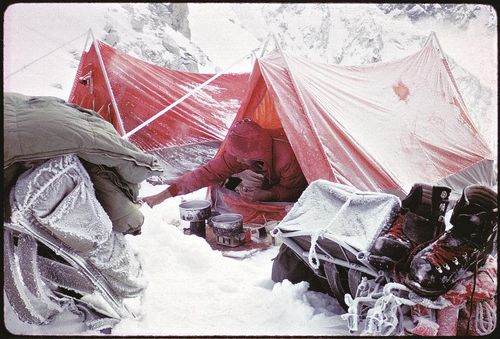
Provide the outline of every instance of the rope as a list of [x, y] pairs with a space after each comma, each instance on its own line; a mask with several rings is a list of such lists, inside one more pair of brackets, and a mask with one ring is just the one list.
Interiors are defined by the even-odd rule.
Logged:
[[470, 299], [470, 304], [468, 321], [467, 322], [467, 326], [466, 335], [469, 335], [470, 324], [474, 302], [474, 296], [476, 288], [476, 283], [478, 266], [478, 262], [476, 260], [473, 278], [473, 287]]
[[65, 46], [80, 38], [84, 35], [87, 34], [87, 30], [86, 32], [71, 40], [67, 42], [66, 42], [60, 46], [44, 55], [30, 62], [19, 69], [9, 74], [4, 78], [7, 79], [13, 75], [25, 69], [35, 63], [51, 54]]
[[[496, 328], [497, 320], [495, 309], [487, 302], [479, 302], [476, 307], [475, 321], [475, 325], [476, 333], [481, 336], [486, 335], [492, 333], [495, 328]], [[485, 308], [485, 310], [482, 309]]]

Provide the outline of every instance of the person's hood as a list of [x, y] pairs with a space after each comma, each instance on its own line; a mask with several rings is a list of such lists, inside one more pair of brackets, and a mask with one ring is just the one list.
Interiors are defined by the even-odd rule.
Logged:
[[253, 121], [248, 119], [244, 119], [235, 123], [229, 130], [226, 140], [225, 151], [234, 156], [237, 157], [250, 160], [260, 160], [264, 162], [268, 170], [271, 170], [272, 160], [272, 137], [268, 132]]

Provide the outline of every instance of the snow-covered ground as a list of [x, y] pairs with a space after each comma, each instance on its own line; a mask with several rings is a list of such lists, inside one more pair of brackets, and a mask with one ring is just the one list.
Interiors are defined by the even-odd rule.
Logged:
[[[341, 309], [336, 300], [322, 293], [309, 291], [307, 282], [294, 285], [286, 281], [275, 285], [271, 279], [271, 260], [277, 253], [277, 246], [242, 260], [225, 257], [219, 252], [211, 250], [210, 246], [200, 237], [184, 235], [178, 226], [183, 226], [179, 220], [178, 206], [182, 198], [189, 200], [204, 198], [205, 189], [184, 196], [170, 199], [152, 209], [146, 205], [141, 208], [146, 217], [142, 235], [129, 238], [130, 244], [139, 252], [149, 284], [142, 301], [141, 320], [124, 319], [111, 332], [116, 335], [338, 335], [346, 333], [345, 323], [340, 317]], [[52, 323], [44, 326], [31, 325], [20, 322], [7, 303], [5, 315], [7, 329], [16, 334], [91, 334], [96, 332], [86, 331], [76, 316], [66, 312]], [[162, 188], [144, 183], [141, 193], [146, 195], [155, 193]]]
[[[149, 285], [141, 302], [141, 320], [125, 319], [112, 330], [114, 335], [330, 335], [348, 335], [346, 324], [340, 317], [341, 309], [335, 300], [324, 294], [308, 291], [307, 282], [294, 285], [287, 282], [275, 284], [270, 280], [272, 260], [279, 248], [273, 247], [244, 260], [231, 259], [211, 250], [207, 243], [198, 237], [184, 235], [179, 228], [178, 206], [181, 196], [166, 201], [152, 209], [143, 205], [142, 211], [146, 217], [142, 235], [135, 237], [129, 236], [130, 244], [140, 253]], [[119, 4], [32, 4], [17, 4], [4, 12], [4, 91], [14, 91], [29, 95], [53, 95], [67, 100], [89, 27], [99, 39], [108, 33], [104, 29], [109, 22], [119, 32], [122, 44], [138, 38], [146, 44], [156, 44], [155, 35], [147, 32], [140, 34], [131, 29], [127, 11]], [[212, 60], [199, 69], [208, 72], [224, 69], [259, 45], [259, 40], [266, 32], [263, 19], [256, 11], [249, 11], [245, 18], [243, 7], [234, 8], [229, 4], [189, 4], [192, 40]], [[496, 40], [481, 39], [483, 31], [468, 30], [461, 36], [445, 32], [456, 32], [453, 27], [448, 31], [437, 32], [445, 49], [455, 59], [496, 91], [496, 57], [494, 61], [480, 49], [489, 46], [496, 49]], [[9, 305], [5, 303], [4, 317], [7, 329], [12, 333], [25, 335], [86, 334], [84, 327], [73, 314], [66, 312], [49, 325], [36, 326], [23, 323], [18, 320]], [[154, 193], [163, 188], [144, 184], [141, 190], [142, 197]], [[250, 71], [251, 61], [246, 60], [234, 67], [231, 71]], [[201, 190], [183, 197], [187, 200], [204, 197], [205, 191]], [[308, 18], [312, 23], [299, 22], [304, 26], [313, 26], [315, 16], [313, 12]], [[383, 53], [408, 54], [394, 47]], [[184, 38], [171, 33], [180, 44]], [[253, 19], [256, 23], [252, 30], [249, 26]], [[346, 60], [355, 58], [355, 54], [346, 56]], [[371, 18], [360, 16], [365, 22]], [[330, 50], [336, 56], [340, 51]], [[493, 125], [498, 120], [494, 114]]]

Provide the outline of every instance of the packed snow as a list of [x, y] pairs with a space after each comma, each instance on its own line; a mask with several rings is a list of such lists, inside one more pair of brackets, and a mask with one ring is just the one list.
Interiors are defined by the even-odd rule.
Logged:
[[[277, 246], [255, 254], [243, 260], [223, 256], [221, 252], [213, 251], [205, 240], [196, 236], [186, 236], [182, 231], [184, 221], [179, 220], [179, 205], [182, 199], [190, 200], [203, 199], [207, 190], [203, 189], [181, 197], [171, 198], [152, 209], [145, 205], [141, 209], [145, 216], [142, 234], [136, 237], [127, 236], [129, 243], [140, 256], [149, 285], [141, 301], [140, 320], [124, 319], [111, 332], [117, 335], [338, 335], [346, 333], [345, 322], [340, 319], [341, 309], [336, 300], [322, 293], [308, 291], [308, 283], [291, 284], [287, 281], [275, 285], [271, 279], [271, 260], [277, 253]], [[6, 305], [5, 316], [7, 329], [16, 334], [92, 334], [79, 323], [78, 318], [67, 312], [48, 325], [36, 326], [20, 322], [12, 312], [10, 306]], [[145, 183], [140, 192], [145, 195], [154, 194], [163, 188]]]
[[[146, 218], [141, 236], [125, 236], [143, 262], [148, 288], [139, 302], [132, 300], [131, 305], [141, 316], [138, 320], [124, 319], [112, 330], [114, 335], [348, 335], [347, 326], [340, 316], [343, 312], [337, 301], [325, 294], [309, 291], [307, 282], [292, 284], [287, 281], [274, 284], [271, 279], [272, 260], [278, 252], [277, 245], [242, 260], [226, 257], [211, 248], [203, 239], [183, 234], [178, 207], [181, 200], [203, 199], [206, 193], [205, 189], [187, 195], [170, 199], [152, 209], [145, 205], [141, 209]], [[67, 99], [70, 93], [79, 59], [90, 27], [98, 40], [109, 36], [112, 28], [119, 34], [121, 46], [130, 54], [141, 57], [140, 46], [148, 46], [152, 49], [159, 44], [158, 35], [147, 26], [140, 32], [130, 26], [130, 8], [135, 8], [135, 14], [148, 15], [146, 4], [81, 4], [31, 4], [11, 5], [4, 14], [4, 91], [14, 91], [29, 95], [49, 95]], [[412, 39], [409, 33], [397, 35], [397, 31], [410, 32], [417, 28], [407, 19], [381, 18], [375, 8], [361, 11], [352, 5], [333, 9], [335, 37], [327, 46], [317, 46], [314, 35], [302, 37], [297, 45], [304, 45], [303, 50], [292, 45], [295, 36], [308, 29], [313, 29], [318, 20], [313, 7], [301, 14], [299, 5], [295, 14], [278, 11], [279, 4], [258, 5], [246, 4], [188, 4], [192, 44], [182, 35], [170, 29], [167, 34], [186, 50], [204, 60], [199, 71], [212, 72], [226, 69], [260, 45], [272, 27], [293, 51], [308, 56], [316, 53], [307, 43], [326, 49], [322, 56], [332, 55], [332, 62], [343, 56], [346, 62], [360, 62], [356, 57], [363, 44], [345, 50], [332, 46], [336, 42], [345, 42], [350, 35], [360, 34], [358, 23], [374, 31], [382, 27], [392, 44], [381, 52], [384, 60], [409, 55], [419, 47], [417, 39]], [[459, 32], [451, 23], [436, 24], [431, 18], [417, 24], [419, 32], [428, 31], [430, 23], [437, 32], [444, 49], [457, 62], [472, 73], [496, 96], [497, 56], [484, 51], [497, 51], [496, 29], [493, 35], [475, 20], [467, 30]], [[27, 324], [18, 320], [9, 304], [5, 301], [4, 314], [6, 328], [13, 334], [28, 335], [74, 335], [99, 333], [87, 331], [76, 315], [66, 310], [50, 324], [41, 326]], [[496, 140], [496, 108], [493, 113], [485, 112], [475, 114], [488, 120], [478, 122], [487, 133], [488, 140]], [[156, 193], [166, 187], [142, 183], [141, 197]], [[247, 58], [232, 67], [233, 72], [251, 71], [252, 62]], [[363, 59], [378, 58], [377, 54], [363, 55]], [[470, 101], [481, 109], [487, 107], [477, 101]], [[342, 11], [350, 13], [348, 19], [341, 17]], [[269, 13], [280, 13], [271, 19]], [[274, 27], [266, 26], [272, 20]], [[404, 49], [405, 43], [412, 48]]]

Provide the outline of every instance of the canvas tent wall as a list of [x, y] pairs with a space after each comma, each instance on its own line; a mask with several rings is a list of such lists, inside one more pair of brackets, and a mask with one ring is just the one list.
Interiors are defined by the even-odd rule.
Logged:
[[356, 187], [361, 190], [392, 193], [402, 197], [407, 194], [414, 183], [447, 184], [457, 192], [470, 183], [478, 183], [490, 186], [495, 182], [492, 153], [470, 117], [456, 85], [447, 62], [441, 53], [437, 39], [433, 34], [424, 47], [414, 54], [396, 61], [357, 66], [330, 65], [312, 62], [277, 51], [256, 61], [249, 80], [249, 88], [235, 119], [252, 118], [265, 128], [277, 129], [282, 128], [287, 136], [308, 182], [324, 179]]
[[[202, 74], [179, 71], [151, 64], [130, 56], [98, 40], [94, 40], [88, 49], [82, 56], [68, 101], [96, 111], [114, 126], [122, 136], [134, 129], [190, 91], [212, 78], [214, 74]], [[131, 136], [129, 140], [145, 151], [157, 155], [167, 169], [167, 176], [174, 177], [201, 165], [213, 157], [224, 137], [239, 107], [247, 85], [248, 74], [223, 74]]]

